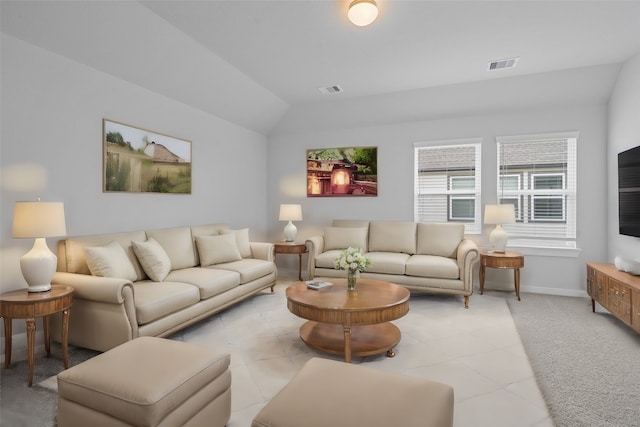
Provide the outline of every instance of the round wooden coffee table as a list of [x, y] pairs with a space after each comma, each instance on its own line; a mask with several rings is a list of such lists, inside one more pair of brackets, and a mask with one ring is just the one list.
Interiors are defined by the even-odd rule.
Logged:
[[394, 357], [393, 348], [400, 340], [401, 334], [399, 329], [390, 322], [405, 315], [409, 309], [409, 291], [404, 287], [383, 281], [363, 279], [358, 279], [357, 291], [346, 291], [346, 279], [330, 279], [334, 286], [318, 290], [307, 289], [305, 282], [300, 282], [286, 289], [287, 307], [294, 315], [310, 320], [300, 327], [300, 337], [308, 346], [333, 354], [344, 354], [345, 362], [350, 363], [353, 356], [367, 356], [386, 352], [389, 357]]

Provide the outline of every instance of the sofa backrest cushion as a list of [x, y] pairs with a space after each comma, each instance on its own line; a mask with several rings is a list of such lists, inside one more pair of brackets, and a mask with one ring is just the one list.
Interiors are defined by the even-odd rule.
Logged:
[[146, 240], [146, 235], [144, 231], [135, 231], [133, 232], [113, 233], [107, 234], [70, 237], [60, 241], [58, 248], [58, 270], [73, 273], [90, 275], [91, 273], [87, 263], [84, 248], [87, 246], [101, 246], [106, 245], [114, 241], [118, 243], [125, 251], [136, 272], [138, 281], [144, 279], [146, 276], [131, 247], [131, 241], [135, 240], [142, 241]]
[[324, 231], [324, 251], [339, 249], [345, 249], [349, 247], [362, 248], [366, 253], [367, 249], [367, 240], [368, 228], [364, 227], [327, 227]]
[[92, 275], [96, 276], [118, 278], [133, 281], [137, 281], [137, 274], [124, 249], [116, 242], [113, 241], [111, 243], [101, 246], [88, 246], [84, 248], [86, 261]]
[[369, 252], [397, 252], [409, 254], [416, 254], [416, 222], [390, 221], [372, 221], [369, 226]]
[[459, 244], [464, 239], [464, 224], [448, 223], [419, 223], [418, 226], [417, 254], [424, 255], [434, 255], [452, 258], [456, 258], [456, 251]]
[[247, 228], [240, 229], [226, 230], [221, 234], [234, 234], [236, 240], [237, 248], [242, 258], [251, 258], [252, 254], [250, 246], [249, 233], [249, 229]]
[[153, 238], [165, 251], [171, 262], [172, 269], [179, 269], [193, 267], [197, 265], [197, 261], [190, 227], [177, 227], [173, 228], [146, 230], [147, 238]]
[[215, 236], [196, 236], [195, 238], [200, 258], [200, 265], [206, 266], [242, 260], [242, 258], [237, 246], [235, 233], [228, 233]]
[[160, 282], [164, 280], [172, 269], [171, 261], [167, 253], [164, 249], [154, 238], [150, 237], [147, 241], [133, 241], [132, 244], [133, 249], [139, 261], [148, 277], [153, 281]]
[[336, 219], [332, 221], [332, 226], [335, 227], [364, 227], [368, 228], [369, 226], [369, 221], [365, 220], [354, 220]]

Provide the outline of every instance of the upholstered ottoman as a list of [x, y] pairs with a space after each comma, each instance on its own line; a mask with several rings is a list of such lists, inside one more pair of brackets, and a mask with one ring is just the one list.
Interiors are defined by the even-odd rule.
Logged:
[[347, 363], [317, 358], [312, 358], [298, 373], [258, 414], [252, 422], [252, 427], [387, 427], [391, 426], [414, 427], [453, 427], [454, 390], [448, 385], [423, 379], [390, 373]]
[[121, 345], [60, 373], [58, 377], [58, 412], [57, 423], [59, 427], [80, 426], [208, 426], [224, 426], [230, 418], [231, 406], [231, 374], [229, 368], [230, 356], [196, 345], [154, 337], [141, 337]]

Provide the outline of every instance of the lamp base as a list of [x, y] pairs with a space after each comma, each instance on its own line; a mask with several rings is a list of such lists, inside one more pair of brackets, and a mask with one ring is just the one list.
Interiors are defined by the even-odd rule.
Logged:
[[288, 242], [294, 242], [297, 233], [297, 229], [295, 225], [290, 221], [289, 221], [287, 225], [284, 227], [284, 231], [285, 239]]
[[498, 253], [505, 253], [506, 246], [508, 239], [508, 235], [499, 223], [495, 228], [490, 234], [489, 239], [494, 251]]
[[44, 238], [36, 238], [33, 246], [31, 250], [20, 258], [20, 264], [22, 273], [28, 285], [28, 292], [45, 292], [51, 290], [51, 280], [56, 270], [57, 258], [49, 249]]

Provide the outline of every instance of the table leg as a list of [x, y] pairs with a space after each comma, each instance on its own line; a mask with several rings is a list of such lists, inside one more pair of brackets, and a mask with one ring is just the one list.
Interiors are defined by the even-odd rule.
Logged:
[[28, 386], [31, 387], [33, 382], [34, 361], [35, 341], [35, 318], [26, 318], [27, 332], [28, 360], [29, 379]]
[[483, 293], [485, 278], [485, 266], [481, 265], [480, 267], [479, 274], [480, 292], [481, 296]]
[[48, 359], [50, 356], [50, 337], [49, 328], [50, 324], [49, 319], [50, 321], [50, 316], [43, 316], [42, 320], [43, 324], [44, 344], [45, 344], [46, 356]]
[[351, 350], [351, 327], [346, 325], [342, 328], [344, 328], [344, 344], [345, 362], [347, 363], [351, 363], [352, 359]]
[[518, 301], [521, 301], [520, 294], [520, 269], [515, 267], [514, 272], [514, 278], [515, 288], [516, 294]]
[[4, 316], [4, 322], [5, 344], [5, 368], [9, 368], [10, 364], [12, 348], [12, 319]]
[[68, 308], [62, 312], [62, 341], [61, 345], [62, 345], [63, 356], [64, 368], [68, 370], [68, 336], [69, 316], [70, 312]]
[[301, 281], [303, 280], [301, 274], [302, 258], [302, 254], [299, 254], [299, 281]]

